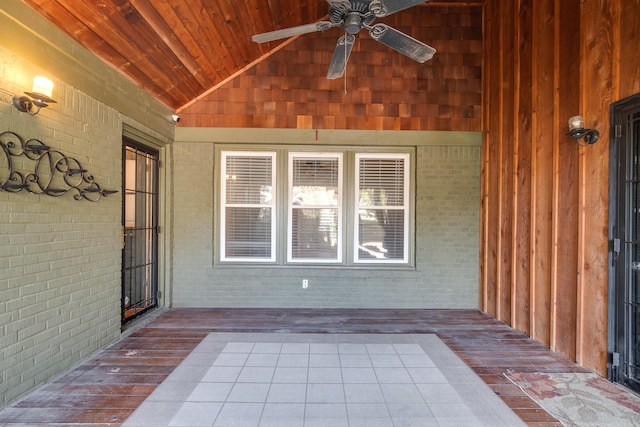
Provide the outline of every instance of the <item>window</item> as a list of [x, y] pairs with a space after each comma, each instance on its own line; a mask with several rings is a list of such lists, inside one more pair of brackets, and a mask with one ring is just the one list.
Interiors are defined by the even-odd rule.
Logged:
[[354, 261], [364, 263], [379, 262], [392, 263], [396, 262], [406, 263], [408, 259], [408, 215], [409, 211], [408, 200], [409, 181], [408, 170], [408, 155], [400, 155], [388, 154], [383, 157], [379, 154], [356, 154], [356, 167], [357, 192], [356, 197], [356, 218], [354, 254]]
[[295, 262], [305, 261], [310, 262], [338, 262], [342, 261], [341, 216], [342, 180], [342, 154], [292, 153], [289, 156], [289, 194], [288, 261]]
[[268, 262], [275, 261], [275, 204], [274, 189], [276, 184], [274, 171], [275, 153], [245, 152], [223, 152], [221, 158], [223, 184], [221, 194], [222, 205], [221, 220], [223, 232], [221, 236], [221, 259], [227, 261], [245, 261]]
[[269, 263], [280, 265], [339, 265], [343, 266], [393, 264], [406, 266], [410, 264], [411, 193], [410, 188], [410, 155], [409, 151], [389, 153], [373, 152], [362, 153], [347, 149], [338, 151], [330, 147], [326, 152], [279, 149], [272, 151], [220, 151], [220, 158], [220, 220], [218, 224], [220, 240], [220, 262]]

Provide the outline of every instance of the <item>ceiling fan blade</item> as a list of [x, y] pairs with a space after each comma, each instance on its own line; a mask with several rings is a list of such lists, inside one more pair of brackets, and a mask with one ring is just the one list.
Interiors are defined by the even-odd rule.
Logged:
[[372, 0], [369, 6], [369, 10], [377, 17], [380, 18], [425, 2], [429, 0]]
[[259, 34], [252, 36], [252, 40], [258, 43], [262, 43], [290, 37], [297, 35], [305, 34], [319, 31], [323, 31], [333, 27], [335, 25], [328, 21], [321, 21], [319, 22], [292, 27], [273, 31]]
[[350, 34], [345, 34], [344, 36], [340, 37], [337, 43], [327, 75], [327, 79], [336, 79], [342, 77], [346, 68], [346, 65], [355, 41], [355, 36]]
[[420, 63], [423, 63], [432, 58], [436, 52], [435, 49], [395, 29], [384, 24], [376, 24], [370, 28], [370, 34], [373, 39], [407, 56]]

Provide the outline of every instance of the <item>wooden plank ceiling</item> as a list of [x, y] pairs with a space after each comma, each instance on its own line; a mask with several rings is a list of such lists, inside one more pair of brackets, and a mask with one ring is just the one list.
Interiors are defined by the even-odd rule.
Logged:
[[[326, 0], [102, 0], [22, 0], [26, 4], [156, 98], [171, 108], [177, 110], [231, 78], [275, 51], [285, 40], [261, 44], [251, 41], [251, 35], [318, 21], [326, 17], [329, 7]], [[454, 1], [444, 0], [428, 2], [418, 7], [438, 5], [469, 7], [482, 5], [483, 0]], [[339, 29], [330, 29], [338, 34]]]

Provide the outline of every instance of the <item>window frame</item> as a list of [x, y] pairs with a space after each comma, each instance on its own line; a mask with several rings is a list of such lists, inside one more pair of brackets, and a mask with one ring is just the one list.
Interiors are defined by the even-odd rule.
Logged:
[[[219, 224], [220, 236], [220, 242], [219, 246], [220, 256], [220, 261], [226, 263], [254, 263], [259, 264], [276, 262], [277, 258], [277, 232], [278, 202], [277, 197], [278, 193], [277, 169], [277, 153], [274, 151], [240, 151], [220, 150], [220, 166], [221, 172], [218, 178], [221, 180], [220, 191], [220, 208], [219, 212], [220, 218]], [[271, 226], [270, 257], [229, 257], [226, 253], [227, 248], [226, 243], [226, 212], [228, 206], [247, 207], [265, 207], [267, 206], [271, 208]], [[271, 158], [271, 202], [269, 205], [255, 204], [231, 204], [227, 203], [227, 187], [226, 183], [229, 176], [227, 172], [227, 163], [226, 159], [230, 157], [264, 157]]]
[[[410, 157], [409, 153], [384, 153], [356, 152], [354, 162], [354, 172], [355, 174], [353, 186], [354, 191], [353, 224], [353, 263], [357, 265], [364, 264], [399, 264], [406, 265], [409, 261], [410, 214], [411, 210], [410, 199], [410, 174], [411, 170]], [[402, 259], [380, 259], [376, 258], [368, 259], [359, 257], [360, 210], [365, 208], [372, 210], [376, 209], [399, 210], [403, 210], [403, 255]], [[404, 172], [402, 180], [403, 184], [402, 187], [403, 203], [401, 209], [395, 205], [374, 205], [370, 206], [360, 205], [360, 168], [359, 163], [360, 159], [400, 159], [404, 161]]]
[[[414, 233], [416, 217], [415, 198], [416, 152], [413, 146], [396, 147], [392, 145], [381, 147], [349, 146], [317, 146], [311, 147], [303, 145], [277, 146], [273, 145], [247, 144], [246, 150], [226, 144], [220, 144], [214, 149], [218, 171], [214, 176], [218, 208], [214, 210], [218, 218], [213, 218], [217, 237], [214, 242], [214, 266], [225, 266], [298, 267], [318, 267], [355, 269], [359, 268], [372, 269], [415, 269], [415, 243]], [[307, 157], [316, 156], [321, 154], [330, 157], [341, 156], [340, 173], [340, 182], [342, 194], [340, 201], [339, 261], [324, 259], [291, 260], [290, 255], [290, 236], [292, 223], [290, 215], [291, 181], [290, 159], [292, 154]], [[358, 158], [363, 155], [378, 158], [405, 158], [404, 196], [405, 205], [404, 224], [404, 255], [402, 260], [381, 261], [377, 260], [358, 261], [357, 250], [358, 196], [359, 190], [356, 178], [358, 166]], [[268, 155], [272, 157], [272, 192], [271, 255], [270, 259], [247, 257], [225, 257], [225, 191], [226, 157], [233, 155], [247, 156], [256, 155]]]
[[[297, 264], [343, 264], [344, 243], [343, 224], [344, 220], [343, 215], [343, 209], [345, 197], [344, 193], [345, 189], [344, 182], [344, 156], [343, 152], [323, 152], [301, 151], [288, 151], [288, 165], [287, 169], [288, 181], [287, 204], [287, 216], [286, 263]], [[293, 258], [293, 213], [294, 209], [293, 198], [293, 181], [294, 177], [293, 168], [294, 159], [305, 159], [309, 160], [326, 159], [337, 159], [338, 161], [338, 202], [335, 207], [331, 206], [330, 209], [337, 209], [337, 216], [338, 220], [337, 231], [337, 241], [338, 239], [336, 259], [326, 258]], [[316, 209], [322, 209], [323, 205], [307, 206], [307, 208]]]

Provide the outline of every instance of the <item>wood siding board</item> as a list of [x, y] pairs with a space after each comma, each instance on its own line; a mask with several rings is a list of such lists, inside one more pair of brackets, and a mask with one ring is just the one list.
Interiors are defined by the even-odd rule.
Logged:
[[[515, 52], [515, 23], [513, 19], [503, 21], [501, 28], [501, 50], [503, 60], [501, 66], [501, 82], [500, 86], [502, 102], [501, 144], [500, 165], [501, 169], [500, 190], [500, 240], [499, 286], [498, 309], [499, 319], [508, 323], [512, 322], [511, 314], [512, 296], [512, 273], [513, 265], [512, 261], [513, 221], [513, 185], [514, 127], [514, 79], [515, 65], [512, 59]], [[505, 16], [514, 16], [514, 2], [504, 2], [502, 13]]]
[[489, 91], [486, 98], [492, 112], [488, 119], [487, 126], [487, 166], [485, 171], [486, 185], [485, 190], [486, 212], [486, 252], [485, 256], [487, 304], [484, 310], [494, 316], [498, 317], [497, 306], [499, 296], [498, 269], [500, 242], [499, 224], [498, 224], [500, 200], [499, 193], [500, 155], [499, 151], [501, 134], [502, 98], [500, 92], [500, 67], [501, 63], [500, 40], [500, 20], [501, 2], [492, 2], [489, 11], [487, 30], [490, 44], [488, 61], [491, 65], [486, 77], [489, 81]]
[[551, 257], [552, 217], [551, 202], [553, 183], [552, 171], [553, 165], [553, 145], [555, 140], [553, 123], [554, 77], [553, 51], [554, 45], [554, 13], [553, 0], [534, 0], [533, 50], [533, 100], [534, 104], [533, 119], [533, 138], [532, 145], [534, 190], [532, 194], [532, 210], [533, 214], [532, 229], [532, 299], [533, 318], [532, 337], [549, 346], [551, 322], [550, 316], [551, 296]]
[[533, 21], [531, 0], [520, 0], [518, 4], [517, 17], [517, 34], [518, 48], [513, 56], [516, 63], [516, 77], [514, 98], [517, 105], [515, 116], [516, 128], [514, 160], [514, 225], [514, 240], [512, 244], [514, 248], [513, 288], [512, 292], [513, 304], [513, 327], [530, 335], [531, 330], [530, 307], [530, 282], [531, 278], [530, 265], [531, 255], [529, 250], [531, 242], [531, 165], [530, 146], [532, 138], [531, 120], [532, 112], [532, 66], [533, 61], [532, 42], [532, 31]]
[[620, 24], [619, 28], [618, 41], [615, 46], [619, 49], [619, 55], [614, 62], [618, 65], [616, 81], [618, 87], [617, 94], [617, 99], [622, 99], [635, 94], [640, 93], [640, 55], [637, 54], [640, 52], [640, 0], [621, 0]]
[[577, 304], [577, 282], [576, 267], [578, 262], [576, 237], [578, 233], [578, 146], [575, 141], [564, 134], [567, 124], [568, 118], [577, 114], [579, 110], [579, 85], [575, 73], [575, 64], [580, 62], [580, 39], [579, 20], [575, 20], [575, 11], [579, 9], [579, 0], [569, 0], [556, 3], [556, 46], [555, 51], [556, 73], [556, 128], [560, 130], [554, 153], [555, 172], [554, 220], [555, 282], [554, 297], [554, 324], [551, 346], [554, 350], [575, 360]]
[[580, 245], [578, 270], [580, 275], [578, 288], [579, 314], [577, 345], [577, 359], [580, 364], [601, 373], [606, 372], [607, 350], [607, 328], [608, 222], [609, 136], [609, 106], [612, 101], [612, 82], [613, 24], [617, 8], [608, 0], [582, 1], [580, 10], [581, 36], [581, 107], [587, 126], [599, 129], [601, 133], [600, 140], [594, 145], [580, 148], [580, 220], [579, 239]]

